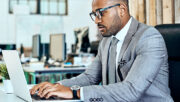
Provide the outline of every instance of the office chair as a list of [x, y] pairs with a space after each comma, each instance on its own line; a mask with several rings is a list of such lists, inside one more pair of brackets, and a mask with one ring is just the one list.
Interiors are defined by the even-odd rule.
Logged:
[[90, 47], [89, 34], [89, 27], [84, 27], [82, 28], [78, 28], [74, 29], [75, 36], [76, 40], [76, 53], [79, 53], [79, 51], [82, 52], [88, 52], [88, 47]]
[[168, 53], [169, 71], [169, 86], [171, 90], [171, 95], [173, 98], [175, 102], [179, 102], [177, 101], [180, 100], [180, 24], [165, 24], [161, 25], [157, 25], [155, 28], [159, 30], [159, 31], [162, 35], [165, 41]]
[[96, 56], [98, 52], [98, 48], [99, 44], [100, 41], [94, 41], [90, 43], [90, 53], [92, 53]]

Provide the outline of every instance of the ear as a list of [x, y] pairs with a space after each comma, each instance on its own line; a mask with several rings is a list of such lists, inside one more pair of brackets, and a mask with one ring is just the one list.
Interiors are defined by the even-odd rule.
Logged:
[[124, 17], [126, 10], [127, 9], [125, 4], [123, 3], [121, 3], [118, 9], [118, 15], [120, 18]]

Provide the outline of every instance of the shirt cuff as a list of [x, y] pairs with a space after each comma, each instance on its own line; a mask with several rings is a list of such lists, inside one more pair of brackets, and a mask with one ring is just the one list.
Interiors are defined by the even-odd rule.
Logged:
[[81, 87], [80, 90], [80, 100], [83, 101], [84, 101], [84, 96], [83, 91], [83, 87]]
[[57, 82], [56, 84], [64, 85], [62, 83], [62, 82]]

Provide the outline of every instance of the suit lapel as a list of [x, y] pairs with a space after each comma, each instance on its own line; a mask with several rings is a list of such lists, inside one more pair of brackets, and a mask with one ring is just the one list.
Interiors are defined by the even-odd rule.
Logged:
[[136, 20], [132, 17], [132, 21], [129, 29], [127, 34], [125, 38], [122, 46], [121, 49], [118, 60], [118, 66], [121, 62], [121, 60], [125, 52], [128, 47], [128, 46], [130, 43], [132, 39], [132, 38], [137, 30], [138, 25], [138, 21]]
[[111, 41], [111, 37], [110, 37], [106, 39], [108, 40], [107, 41], [104, 46], [105, 47], [102, 53], [102, 55], [103, 61], [102, 59], [103, 63], [103, 65], [102, 63], [103, 67], [102, 71], [104, 71], [102, 73], [103, 77], [102, 75], [103, 81], [103, 85], [106, 85], [107, 83], [107, 63], [108, 57], [109, 53], [108, 55], [110, 43]]
[[[132, 16], [132, 21], [129, 29], [124, 41], [122, 46], [121, 49], [118, 60], [118, 65], [121, 61], [122, 57], [128, 46], [131, 41], [132, 37], [135, 33], [137, 30], [138, 25], [138, 21], [136, 21]], [[107, 64], [109, 48], [111, 40], [111, 37], [105, 39], [107, 39], [107, 40], [105, 44], [103, 46], [105, 47], [103, 51], [102, 52], [102, 60], [103, 58], [102, 63], [103, 63], [102, 66], [103, 64], [102, 75], [103, 75], [102, 78], [103, 85], [106, 85], [107, 83]]]

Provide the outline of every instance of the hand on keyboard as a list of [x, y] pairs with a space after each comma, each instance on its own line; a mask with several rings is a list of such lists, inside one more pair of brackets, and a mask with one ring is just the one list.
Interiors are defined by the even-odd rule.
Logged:
[[42, 98], [46, 98], [47, 99], [51, 97], [56, 97], [66, 99], [72, 99], [73, 97], [72, 90], [68, 87], [62, 86], [64, 85], [56, 84], [52, 84], [48, 82], [45, 82], [41, 83], [33, 87], [30, 91], [31, 95], [34, 95], [35, 93]]

